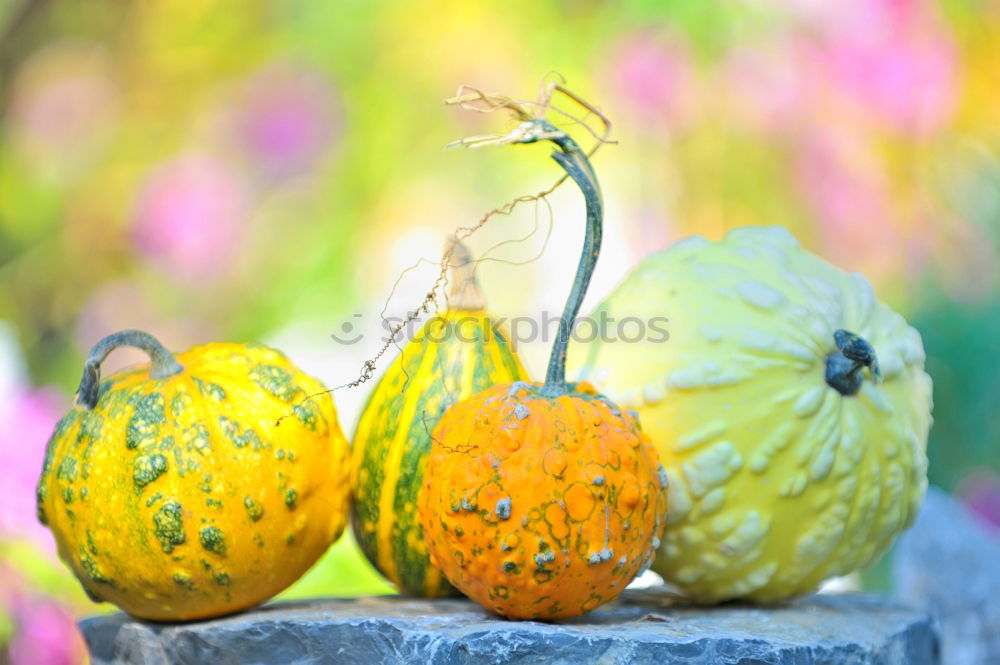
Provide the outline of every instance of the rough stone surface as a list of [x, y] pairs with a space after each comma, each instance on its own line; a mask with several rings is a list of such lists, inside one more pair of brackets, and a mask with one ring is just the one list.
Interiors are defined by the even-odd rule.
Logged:
[[579, 619], [556, 624], [504, 621], [466, 600], [427, 601], [393, 597], [280, 603], [225, 618], [185, 624], [157, 624], [138, 621], [122, 614], [84, 620], [81, 624], [95, 664], [152, 665], [207, 663], [214, 665], [259, 664], [315, 665], [328, 663], [373, 665], [377, 663], [456, 664], [540, 663], [581, 665], [590, 663], [751, 665], [776, 664], [920, 665], [937, 663], [937, 639], [928, 616], [878, 597], [857, 595], [807, 597], [780, 607], [766, 608], [732, 605], [708, 609], [683, 606], [667, 594], [656, 590], [628, 591], [622, 600]]
[[914, 524], [898, 541], [893, 562], [893, 577], [897, 596], [908, 604], [925, 609], [934, 616], [941, 639], [942, 661], [945, 665], [1000, 665], [1000, 539], [987, 529], [956, 500], [943, 491], [932, 487], [928, 491], [924, 505]]

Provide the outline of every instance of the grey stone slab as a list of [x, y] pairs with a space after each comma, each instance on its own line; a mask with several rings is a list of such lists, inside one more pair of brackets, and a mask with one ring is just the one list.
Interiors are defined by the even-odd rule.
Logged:
[[1000, 665], [1000, 539], [983, 525], [958, 501], [940, 489], [931, 487], [915, 524], [898, 540], [893, 559], [893, 576], [896, 595], [904, 602], [926, 610], [935, 618], [941, 639], [942, 661], [945, 665]]
[[929, 616], [880, 597], [860, 595], [810, 596], [782, 606], [766, 608], [736, 605], [704, 609], [682, 605], [671, 595], [657, 590], [628, 590], [619, 601], [580, 618], [559, 623], [505, 621], [466, 600], [419, 600], [393, 596], [355, 599], [328, 599], [267, 605], [253, 611], [207, 621], [176, 624], [142, 622], [122, 614], [86, 619], [81, 624], [94, 665], [255, 664], [319, 665], [327, 663], [369, 665], [378, 663], [435, 664], [643, 664], [779, 665], [937, 665], [937, 640]]

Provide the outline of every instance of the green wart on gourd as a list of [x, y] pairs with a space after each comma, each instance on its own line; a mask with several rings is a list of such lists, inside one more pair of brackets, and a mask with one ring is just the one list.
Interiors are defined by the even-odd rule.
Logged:
[[226, 553], [226, 545], [224, 541], [224, 534], [221, 529], [213, 525], [202, 528], [199, 532], [199, 539], [201, 546], [206, 550], [221, 555]]
[[279, 366], [260, 364], [253, 367], [248, 374], [249, 378], [266, 391], [285, 402], [291, 401], [294, 396], [299, 392], [299, 388], [293, 384], [291, 374]]
[[167, 458], [161, 454], [154, 454], [152, 455], [141, 455], [136, 458], [134, 463], [133, 478], [133, 482], [139, 492], [147, 485], [153, 482], [166, 472], [168, 468]]
[[256, 451], [268, 447], [264, 445], [259, 435], [254, 429], [250, 428], [241, 431], [242, 428], [240, 423], [226, 416], [220, 416], [218, 420], [221, 428], [224, 434], [233, 444], [237, 448], [242, 448], [249, 445]]
[[135, 449], [144, 443], [156, 438], [159, 433], [159, 426], [166, 421], [164, 396], [157, 391], [140, 397], [134, 401], [134, 412], [127, 425], [125, 442], [128, 449]]
[[197, 377], [193, 377], [194, 381], [198, 387], [201, 394], [207, 398], [217, 402], [225, 400], [227, 395], [225, 390], [219, 385], [215, 383], [205, 381]]
[[244, 501], [244, 506], [249, 517], [252, 522], [257, 522], [263, 515], [264, 511], [260, 503], [253, 499], [249, 496], [245, 496]]
[[185, 571], [175, 571], [172, 576], [173, 580], [177, 585], [189, 590], [194, 590], [195, 586], [189, 573]]
[[175, 501], [168, 501], [153, 516], [154, 532], [161, 545], [163, 553], [172, 553], [175, 547], [185, 543], [186, 538], [183, 526], [182, 508], [181, 504]]
[[84, 547], [80, 547], [79, 561], [81, 568], [90, 580], [99, 584], [112, 584], [111, 580], [104, 574], [96, 560]]

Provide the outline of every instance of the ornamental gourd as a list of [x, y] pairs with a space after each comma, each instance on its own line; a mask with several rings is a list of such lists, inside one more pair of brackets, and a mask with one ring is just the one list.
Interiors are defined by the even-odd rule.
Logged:
[[873, 561], [913, 519], [926, 488], [926, 443], [931, 417], [931, 381], [923, 369], [924, 353], [919, 334], [898, 314], [876, 299], [862, 275], [846, 273], [801, 249], [793, 236], [780, 227], [735, 229], [717, 244], [696, 236], [646, 258], [593, 314], [599, 320], [667, 318], [668, 340], [655, 333], [638, 343], [595, 343], [574, 358], [583, 375], [641, 415], [645, 429], [662, 455], [670, 482], [668, 526], [653, 569], [703, 603], [743, 597], [768, 603], [813, 590], [827, 577], [846, 574]]
[[583, 190], [588, 210], [584, 250], [567, 305], [560, 322], [544, 385], [519, 382], [494, 386], [448, 409], [435, 430], [422, 493], [418, 496], [419, 514], [432, 558], [455, 586], [474, 600], [504, 616], [517, 619], [553, 619], [579, 615], [615, 598], [650, 561], [658, 544], [666, 502], [665, 478], [649, 440], [642, 434], [635, 415], [624, 413], [585, 383], [565, 383], [565, 356], [571, 328], [594, 268], [600, 246], [602, 206], [596, 178], [585, 154], [569, 136], [541, 118], [525, 120], [509, 138], [509, 142], [530, 143], [545, 138], [560, 147], [552, 156]]
[[[112, 602], [137, 617], [162, 620], [204, 618], [236, 611], [264, 601], [297, 580], [343, 531], [348, 513], [348, 451], [332, 401], [319, 382], [296, 369], [281, 353], [261, 345], [207, 344], [174, 356], [146, 333], [125, 330], [99, 341], [87, 359], [75, 406], [58, 424], [48, 446], [37, 493], [39, 519], [51, 528], [61, 556], [93, 599]], [[111, 350], [132, 345], [150, 353], [152, 364], [119, 372], [101, 382], [99, 365]]]
[[362, 550], [375, 567], [404, 592], [416, 596], [433, 597], [457, 594], [438, 569], [431, 565], [416, 513], [417, 495], [423, 483], [425, 461], [431, 445], [431, 431], [447, 407], [493, 385], [527, 378], [525, 371], [497, 321], [486, 311], [484, 300], [475, 282], [474, 265], [466, 247], [457, 242], [450, 256], [453, 262], [448, 310], [427, 322], [387, 371], [373, 391], [362, 414], [352, 443], [353, 531]]

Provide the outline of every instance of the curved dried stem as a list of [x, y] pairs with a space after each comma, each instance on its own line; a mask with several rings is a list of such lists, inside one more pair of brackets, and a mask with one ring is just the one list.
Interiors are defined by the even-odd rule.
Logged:
[[[565, 79], [557, 73], [550, 72], [541, 80], [537, 100], [519, 100], [497, 92], [489, 93], [469, 85], [461, 85], [454, 96], [445, 100], [445, 104], [458, 106], [464, 110], [480, 113], [492, 113], [503, 110], [510, 112], [520, 123], [514, 130], [505, 134], [490, 134], [467, 137], [451, 143], [448, 147], [479, 147], [564, 139], [568, 134], [550, 123], [538, 123], [551, 112], [585, 129], [594, 140], [594, 146], [582, 153], [591, 158], [603, 145], [616, 143], [610, 140], [612, 125], [609, 119], [594, 105], [565, 87]], [[421, 304], [409, 312], [403, 320], [390, 327], [388, 339], [372, 358], [364, 362], [357, 378], [326, 391], [305, 397], [302, 402], [327, 392], [356, 387], [371, 379], [376, 368], [376, 362], [384, 355], [407, 325], [438, 304], [447, 283], [456, 243], [469, 237], [497, 215], [509, 215], [522, 203], [543, 201], [569, 178], [569, 174], [564, 174], [550, 186], [534, 194], [523, 195], [487, 212], [472, 226], [457, 228], [452, 235], [452, 240], [438, 262], [439, 273]], [[562, 96], [587, 113], [582, 118], [553, 104], [553, 97]], [[588, 121], [591, 115], [601, 123], [601, 131], [595, 130]], [[380, 314], [385, 324], [386, 307]]]

